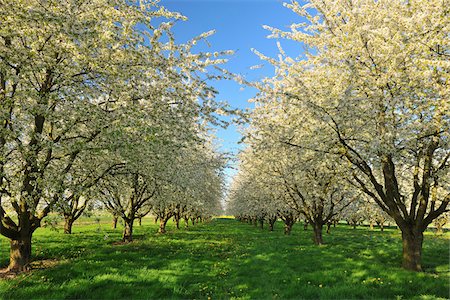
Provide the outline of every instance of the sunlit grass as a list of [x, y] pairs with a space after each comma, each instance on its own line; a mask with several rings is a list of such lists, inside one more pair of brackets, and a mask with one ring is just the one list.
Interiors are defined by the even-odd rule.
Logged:
[[[400, 236], [397, 230], [389, 229], [384, 232], [361, 227], [354, 230], [343, 224], [332, 230], [332, 234], [324, 236], [326, 244], [320, 247], [313, 246], [311, 239], [311, 231], [304, 231], [301, 226], [296, 225], [291, 236], [283, 236], [281, 224], [277, 224], [274, 232], [263, 231], [253, 226], [241, 223], [229, 218], [224, 218], [177, 231], [171, 223], [167, 235], [156, 235], [157, 227], [150, 219], [145, 219], [142, 226], [136, 226], [135, 242], [124, 245], [113, 245], [121, 236], [121, 229], [112, 230], [107, 219], [99, 222], [84, 220], [83, 225], [74, 224], [74, 234], [70, 236], [46, 228], [38, 229], [34, 237], [34, 256], [36, 260], [56, 259], [60, 262], [52, 268], [37, 270], [14, 279], [0, 281], [0, 297], [17, 299], [106, 298], [185, 298], [208, 299], [227, 298], [246, 299], [277, 298], [286, 299], [310, 298], [348, 299], [375, 298], [449, 298], [449, 232], [440, 237], [427, 232], [424, 247], [423, 262], [426, 272], [422, 273], [407, 272], [400, 268], [401, 245]], [[8, 260], [8, 240], [0, 238], [0, 265], [5, 266]]]

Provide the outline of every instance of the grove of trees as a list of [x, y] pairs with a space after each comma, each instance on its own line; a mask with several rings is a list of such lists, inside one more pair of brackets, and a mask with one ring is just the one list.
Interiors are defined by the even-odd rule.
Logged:
[[306, 51], [298, 57], [289, 57], [281, 47], [278, 61], [256, 52], [275, 67], [276, 75], [255, 84], [261, 91], [254, 100], [255, 108], [249, 115], [250, 126], [246, 131], [247, 148], [241, 156], [242, 162], [230, 197], [232, 212], [238, 216], [260, 216], [262, 207], [268, 212], [279, 211], [279, 217], [286, 211], [292, 211], [306, 219], [314, 228], [314, 242], [321, 244], [321, 226], [342, 211], [354, 201], [368, 200], [382, 211], [382, 218], [389, 216], [401, 230], [403, 245], [403, 268], [420, 272], [424, 230], [448, 209], [450, 194], [449, 162], [450, 154], [450, 2], [441, 0], [419, 1], [362, 0], [338, 1], [312, 0], [303, 5], [295, 1], [285, 5], [298, 15], [300, 22], [291, 25], [289, 30], [266, 27], [271, 33], [271, 37], [289, 39]]
[[[124, 241], [132, 241], [133, 221], [154, 210], [178, 206], [185, 210], [182, 215], [211, 216], [220, 206], [224, 161], [211, 144], [211, 129], [209, 124], [218, 122], [217, 115], [226, 109], [214, 101], [215, 92], [206, 81], [221, 75], [205, 71], [224, 62], [223, 56], [230, 53], [193, 53], [192, 48], [199, 40], [209, 37], [213, 32], [205, 33], [183, 44], [176, 44], [171, 29], [175, 21], [186, 19], [181, 15], [167, 10], [154, 1], [84, 0], [63, 1], [21, 0], [4, 0], [0, 6], [1, 25], [0, 30], [0, 233], [11, 240], [9, 271], [27, 270], [31, 256], [31, 242], [33, 233], [51, 211], [62, 213], [66, 221], [65, 232], [70, 234], [73, 223], [93, 200], [102, 200], [108, 209], [125, 221]], [[192, 176], [193, 170], [202, 170], [197, 176]]]
[[[115, 225], [120, 217], [124, 225], [122, 242], [132, 242], [134, 223], [150, 213], [155, 217], [161, 234], [166, 233], [166, 225], [172, 217], [178, 229], [184, 219], [185, 227], [219, 213], [225, 188], [224, 171], [228, 160], [215, 146], [214, 127], [224, 125], [221, 116], [231, 111], [227, 105], [216, 101], [212, 80], [230, 78], [230, 74], [219, 67], [233, 51], [208, 53], [195, 50], [195, 45], [215, 32], [206, 32], [184, 43], [175, 41], [172, 26], [186, 17], [165, 8], [154, 0], [1, 0], [0, 10], [0, 234], [10, 239], [9, 272], [27, 271], [31, 260], [33, 234], [50, 213], [63, 215], [65, 224], [63, 232], [70, 234], [75, 221], [91, 207], [100, 205], [110, 212]], [[323, 229], [342, 219], [355, 226], [365, 220], [372, 226], [394, 222], [401, 232], [403, 245], [402, 266], [406, 269], [420, 272], [424, 232], [432, 222], [440, 229], [447, 222], [450, 198], [450, 4], [448, 0], [409, 1], [375, 0], [311, 0], [304, 4], [294, 1], [284, 5], [298, 15], [299, 21], [285, 30], [265, 26], [272, 38], [289, 40], [305, 50], [297, 57], [290, 57], [278, 43], [279, 57], [275, 59], [254, 51], [275, 68], [275, 76], [251, 84], [260, 91], [252, 100], [255, 108], [248, 113], [249, 126], [244, 129], [245, 148], [239, 155], [239, 170], [228, 192], [228, 210], [239, 219], [273, 230], [276, 220], [283, 220], [285, 234], [289, 234], [297, 221], [302, 220], [312, 228], [312, 240], [317, 246], [324, 243]]]

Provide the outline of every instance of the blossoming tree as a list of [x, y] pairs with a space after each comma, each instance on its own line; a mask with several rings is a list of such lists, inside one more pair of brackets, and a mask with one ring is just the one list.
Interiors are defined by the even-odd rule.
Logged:
[[[385, 212], [394, 219], [402, 233], [403, 247], [403, 267], [410, 270], [422, 271], [421, 259], [424, 229], [447, 210], [450, 199], [449, 181], [450, 101], [449, 69], [450, 65], [449, 34], [450, 30], [449, 1], [432, 0], [428, 1], [326, 1], [312, 0], [303, 6], [295, 1], [285, 5], [299, 15], [301, 23], [292, 24], [288, 32], [268, 27], [272, 32], [272, 37], [289, 39], [303, 45], [306, 53], [296, 58], [289, 57], [281, 50], [279, 61], [270, 60], [277, 68], [277, 75], [262, 88], [267, 98], [272, 101], [284, 101], [288, 109], [285, 134], [282, 138], [284, 143], [300, 150], [307, 148], [329, 152], [346, 167], [349, 181], [372, 199]], [[306, 131], [321, 137], [321, 145], [306, 145], [301, 141], [299, 133]], [[318, 125], [312, 128], [297, 122], [306, 115], [315, 120]]]

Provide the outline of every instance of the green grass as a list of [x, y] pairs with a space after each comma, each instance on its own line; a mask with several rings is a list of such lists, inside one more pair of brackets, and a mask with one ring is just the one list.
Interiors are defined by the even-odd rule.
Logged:
[[[312, 244], [310, 230], [305, 232], [301, 225], [296, 225], [291, 236], [283, 236], [282, 224], [278, 223], [274, 232], [263, 231], [250, 225], [241, 223], [231, 219], [217, 219], [207, 224], [200, 224], [188, 229], [177, 230], [169, 223], [169, 233], [163, 236], [155, 234], [157, 227], [150, 219], [145, 219], [142, 226], [135, 226], [135, 242], [125, 245], [112, 244], [120, 240], [121, 229], [111, 230], [109, 220], [74, 225], [74, 235], [67, 235], [44, 228], [38, 229], [33, 238], [33, 253], [36, 260], [56, 259], [60, 262], [54, 267], [36, 270], [13, 279], [0, 280], [0, 299], [64, 299], [68, 298], [101, 299], [159, 299], [163, 298], [214, 299], [228, 298], [245, 299], [292, 299], [307, 298], [350, 299], [373, 298], [405, 299], [416, 298], [424, 299], [449, 298], [449, 246], [450, 232], [439, 237], [427, 232], [424, 245], [423, 264], [426, 272], [414, 273], [400, 269], [401, 243], [399, 233], [394, 229], [369, 231], [365, 226], [354, 229], [341, 224], [328, 235], [324, 235], [326, 245], [317, 247]], [[8, 241], [0, 237], [0, 265], [5, 266], [8, 261]]]

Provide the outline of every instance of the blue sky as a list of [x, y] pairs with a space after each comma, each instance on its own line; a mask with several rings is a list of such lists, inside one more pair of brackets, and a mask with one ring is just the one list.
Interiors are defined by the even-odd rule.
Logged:
[[[270, 32], [262, 28], [263, 24], [282, 29], [288, 29], [289, 25], [300, 20], [298, 16], [282, 5], [283, 1], [277, 0], [163, 0], [159, 3], [171, 11], [176, 11], [186, 16], [189, 20], [175, 24], [173, 29], [176, 39], [180, 42], [184, 42], [201, 33], [214, 29], [217, 33], [208, 39], [210, 46], [204, 43], [198, 45], [196, 51], [209, 51], [234, 50], [235, 54], [229, 58], [229, 62], [223, 67], [234, 73], [244, 75], [247, 80], [258, 80], [274, 74], [274, 68], [267, 64], [262, 68], [253, 70], [249, 67], [265, 63], [250, 50], [254, 48], [268, 56], [274, 57], [278, 55], [276, 40], [266, 38]], [[252, 105], [246, 101], [256, 94], [256, 90], [248, 87], [243, 87], [234, 82], [226, 81], [210, 82], [219, 92], [217, 101], [227, 101], [231, 106], [244, 109]], [[241, 137], [235, 125], [230, 125], [226, 130], [220, 129], [217, 132], [222, 151], [237, 153], [242, 146], [237, 144]], [[297, 56], [302, 52], [301, 46], [285, 40], [281, 40], [281, 45], [290, 55]], [[235, 172], [231, 168], [226, 171], [228, 176], [232, 176]]]

